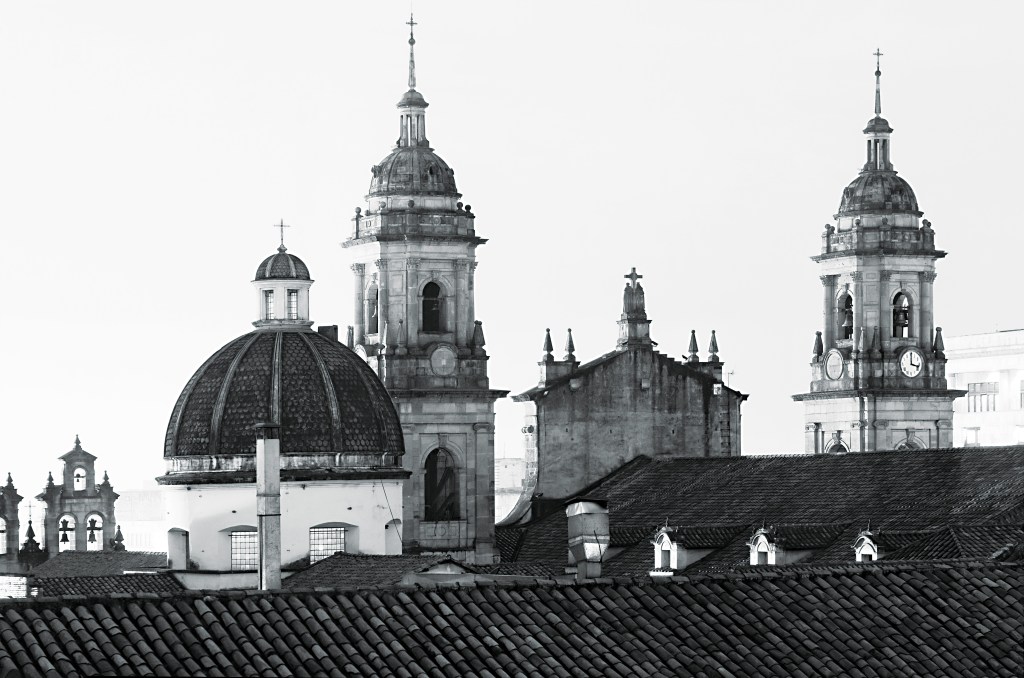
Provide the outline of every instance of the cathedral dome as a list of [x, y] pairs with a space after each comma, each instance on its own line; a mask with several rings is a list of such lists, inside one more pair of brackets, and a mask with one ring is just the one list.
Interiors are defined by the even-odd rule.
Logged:
[[333, 339], [305, 328], [258, 330], [234, 339], [211, 356], [191, 377], [174, 406], [167, 429], [164, 457], [231, 455], [254, 456], [257, 422], [280, 422], [281, 450], [283, 454], [344, 455], [344, 466], [379, 466], [383, 455], [402, 455], [405, 447], [396, 409], [382, 383], [367, 364], [347, 347]]
[[304, 262], [296, 256], [287, 253], [285, 246], [281, 245], [276, 253], [265, 259], [258, 267], [254, 280], [281, 279], [311, 280], [308, 268]]
[[844, 189], [837, 217], [882, 213], [909, 213], [921, 216], [915, 194], [909, 183], [897, 175], [895, 171], [864, 171]]
[[372, 168], [372, 178], [368, 197], [381, 197], [389, 195], [427, 194], [459, 197], [454, 178], [454, 172], [430, 147], [418, 145], [397, 146], [383, 161]]

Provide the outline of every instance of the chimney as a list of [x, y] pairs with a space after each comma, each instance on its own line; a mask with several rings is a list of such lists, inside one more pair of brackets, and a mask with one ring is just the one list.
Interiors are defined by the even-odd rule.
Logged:
[[320, 334], [336, 342], [339, 341], [338, 325], [320, 325], [317, 329]]
[[597, 578], [601, 576], [601, 564], [609, 544], [609, 523], [607, 505], [607, 500], [598, 498], [580, 496], [565, 503], [568, 532], [569, 563], [575, 562], [577, 570], [576, 575], [577, 581]]
[[281, 530], [280, 491], [280, 425], [275, 423], [256, 424], [256, 463], [257, 521], [259, 557], [259, 590], [281, 589]]

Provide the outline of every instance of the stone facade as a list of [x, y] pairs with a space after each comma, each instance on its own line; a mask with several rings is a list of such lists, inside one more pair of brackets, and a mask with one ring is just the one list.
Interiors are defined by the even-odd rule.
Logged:
[[475, 316], [474, 287], [477, 247], [487, 241], [476, 234], [475, 216], [456, 189], [453, 170], [430, 148], [425, 133], [425, 99], [416, 91], [411, 52], [409, 88], [399, 104], [400, 135], [395, 149], [373, 169], [367, 209], [356, 208], [352, 229], [344, 244], [352, 262], [355, 316], [350, 335], [351, 346], [373, 367], [397, 405], [405, 439], [405, 466], [412, 474], [404, 489], [404, 547], [406, 552], [455, 552], [470, 562], [487, 563], [494, 561], [494, 401], [508, 392], [490, 389], [482, 324]]
[[876, 114], [864, 131], [867, 136], [867, 161], [859, 176], [845, 189], [834, 227], [828, 223], [822, 236], [821, 254], [811, 258], [819, 264], [823, 289], [823, 331], [818, 333], [813, 349], [810, 391], [793, 397], [805, 403], [805, 451], [812, 453], [951, 446], [952, 402], [964, 392], [948, 389], [941, 328], [935, 327], [933, 289], [935, 262], [946, 254], [936, 248], [930, 221], [921, 219], [915, 194], [907, 182], [896, 175], [890, 160], [890, 125], [880, 116], [880, 71], [876, 71]]
[[740, 406], [747, 396], [723, 384], [716, 337], [712, 334], [711, 353], [705, 363], [698, 359], [695, 334], [691, 336], [690, 354], [684, 363], [656, 351], [652, 343], [644, 303], [644, 291], [633, 271], [624, 293], [624, 308], [619, 324], [619, 339], [615, 350], [586, 364], [576, 362], [570, 333], [565, 359], [553, 360], [550, 333], [546, 338], [539, 385], [513, 398], [527, 405], [527, 424], [523, 430], [529, 448], [536, 449], [536, 482], [529, 492], [548, 499], [569, 498], [637, 456], [736, 456], [740, 454]]

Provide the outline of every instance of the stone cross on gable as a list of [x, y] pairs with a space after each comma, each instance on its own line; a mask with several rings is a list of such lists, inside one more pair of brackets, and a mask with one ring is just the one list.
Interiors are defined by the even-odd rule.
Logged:
[[630, 279], [632, 285], [636, 287], [636, 281], [644, 276], [637, 273], [635, 267], [632, 267], [630, 274], [624, 275], [624, 278]]

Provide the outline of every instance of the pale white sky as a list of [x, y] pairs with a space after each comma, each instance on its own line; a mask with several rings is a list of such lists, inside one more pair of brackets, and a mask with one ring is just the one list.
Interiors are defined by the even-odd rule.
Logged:
[[[802, 407], [789, 396], [807, 389], [814, 332], [821, 324], [821, 288], [811, 256], [819, 251], [821, 232], [863, 162], [861, 130], [872, 115], [874, 48], [883, 50], [883, 113], [894, 128], [892, 157], [897, 170], [910, 181], [948, 259], [939, 262], [935, 317], [948, 336], [1024, 326], [1016, 291], [1022, 234], [1015, 215], [1024, 146], [1019, 3], [928, 3], [664, 2], [417, 2], [417, 86], [429, 102], [427, 129], [432, 145], [449, 164], [488, 244], [479, 249], [476, 305], [486, 333], [493, 387], [519, 392], [533, 386], [545, 326], [560, 350], [566, 327], [573, 327], [578, 357], [586, 361], [614, 347], [624, 274], [634, 265], [643, 275], [653, 336], [670, 356], [684, 355], [691, 327], [697, 330], [703, 356], [713, 327], [734, 386], [751, 395], [743, 410], [744, 452], [802, 452]], [[35, 496], [78, 434], [117, 488], [144, 487], [163, 471], [163, 438], [172, 406], [192, 372], [222, 344], [250, 330], [256, 307], [251, 282], [257, 264], [277, 246], [276, 221], [286, 219], [288, 245], [313, 271], [312, 314], [318, 324], [351, 324], [352, 275], [341, 243], [370, 183], [370, 167], [389, 153], [397, 132], [396, 103], [406, 87], [408, 5], [403, 2], [125, 2], [0, 4], [0, 206], [5, 232], [2, 409], [4, 438], [0, 472], [11, 471], [23, 496]], [[498, 452], [519, 445], [520, 407], [509, 403], [498, 408]]]

